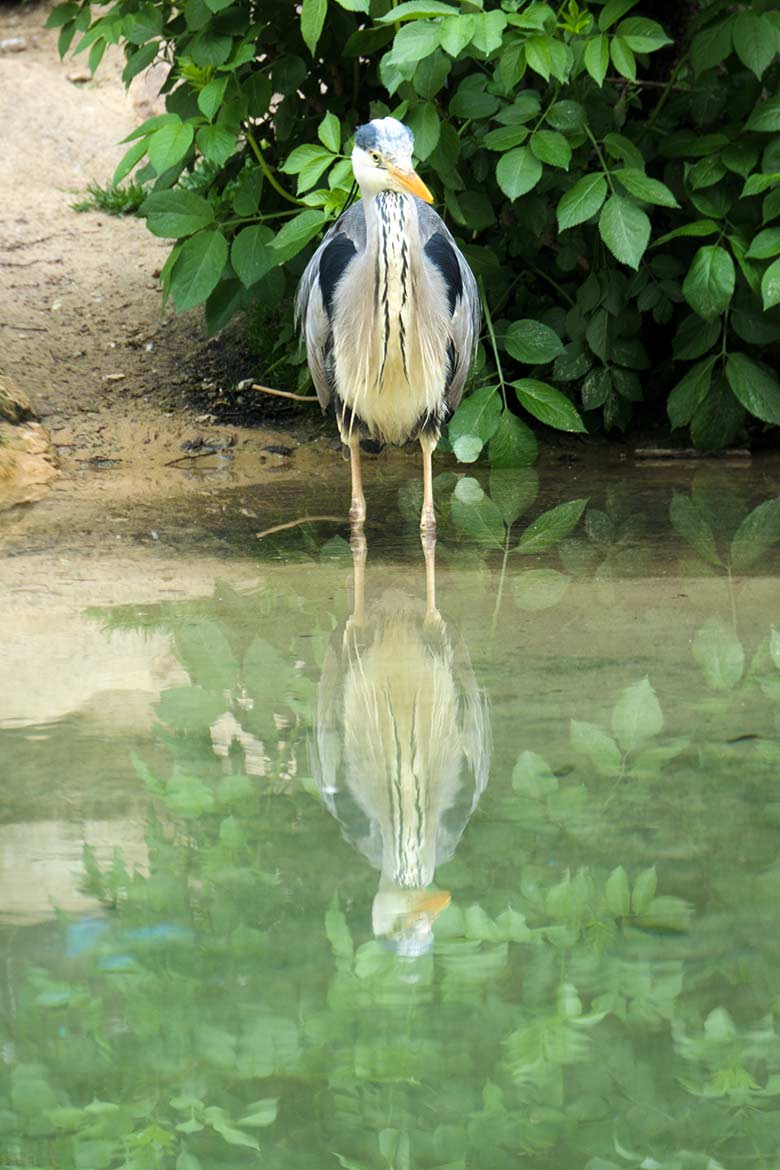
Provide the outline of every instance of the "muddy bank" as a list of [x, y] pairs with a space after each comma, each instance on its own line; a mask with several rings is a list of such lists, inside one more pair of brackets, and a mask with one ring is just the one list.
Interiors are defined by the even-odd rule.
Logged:
[[169, 244], [150, 235], [141, 220], [71, 210], [89, 183], [107, 184], [123, 152], [120, 140], [158, 108], [159, 74], [136, 79], [127, 93], [121, 83], [122, 54], [109, 51], [93, 81], [81, 57], [58, 60], [56, 31], [42, 28], [50, 5], [31, 4], [0, 9], [0, 42], [13, 44], [0, 58], [3, 80], [0, 90], [0, 123], [4, 128], [4, 149], [0, 157], [0, 372], [13, 379], [51, 435], [60, 474], [55, 491], [71, 495], [76, 516], [91, 500], [96, 524], [107, 501], [152, 500], [197, 494], [210, 477], [236, 487], [280, 466], [281, 457], [268, 446], [290, 452], [319, 434], [329, 434], [317, 408], [303, 408], [235, 390], [237, 383], [258, 376], [263, 365], [238, 326], [207, 340], [199, 311], [181, 315], [162, 310], [158, 277]]

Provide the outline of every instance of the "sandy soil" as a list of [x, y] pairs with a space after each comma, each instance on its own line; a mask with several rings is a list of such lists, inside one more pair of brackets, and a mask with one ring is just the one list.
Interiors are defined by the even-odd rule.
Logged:
[[[98, 525], [107, 501], [172, 500], [203, 489], [203, 477], [212, 474], [226, 488], [257, 483], [287, 467], [338, 460], [326, 437], [308, 457], [299, 444], [317, 434], [330, 435], [316, 408], [289, 408], [279, 416], [278, 400], [267, 400], [270, 426], [219, 426], [208, 405], [240, 381], [259, 374], [257, 357], [249, 352], [238, 331], [206, 340], [199, 311], [177, 316], [171, 309], [162, 314], [158, 275], [169, 245], [149, 234], [141, 220], [72, 211], [71, 205], [91, 182], [107, 183], [124, 150], [119, 141], [157, 108], [160, 76], [138, 77], [127, 94], [121, 82], [122, 54], [107, 54], [94, 81], [81, 57], [58, 60], [55, 31], [42, 28], [50, 5], [32, 4], [0, 7], [0, 42], [18, 42], [0, 53], [0, 124], [3, 128], [0, 177], [0, 373], [10, 376], [28, 397], [51, 434], [60, 471], [54, 491], [63, 507], [47, 507], [43, 518], [30, 508], [9, 525], [18, 536], [43, 525], [50, 534], [85, 511]], [[209, 458], [196, 448], [201, 441], [221, 449]], [[189, 455], [181, 449], [184, 442], [197, 446]], [[290, 448], [288, 456], [265, 448]], [[31, 487], [25, 499], [42, 495]], [[19, 493], [5, 502], [18, 503]]]

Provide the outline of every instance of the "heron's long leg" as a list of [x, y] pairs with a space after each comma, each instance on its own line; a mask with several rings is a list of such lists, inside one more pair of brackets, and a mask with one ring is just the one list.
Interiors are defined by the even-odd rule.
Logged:
[[366, 505], [363, 491], [359, 439], [358, 435], [350, 435], [349, 440], [351, 475], [351, 505], [349, 515], [353, 524], [363, 525], [366, 515]]
[[420, 525], [422, 530], [436, 532], [436, 523], [434, 507], [432, 481], [433, 477], [432, 470], [432, 453], [438, 442], [438, 437], [434, 438], [429, 435], [421, 434], [420, 441], [423, 457], [423, 502]]

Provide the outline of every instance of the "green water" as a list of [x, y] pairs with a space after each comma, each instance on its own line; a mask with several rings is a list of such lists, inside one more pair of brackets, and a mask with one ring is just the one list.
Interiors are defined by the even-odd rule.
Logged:
[[138, 603], [101, 600], [74, 616], [67, 639], [44, 597], [8, 644], [0, 726], [2, 768], [0, 1164], [13, 1167], [346, 1170], [612, 1170], [762, 1170], [780, 1166], [780, 932], [780, 501], [775, 464], [710, 471], [633, 469], [623, 477], [553, 469], [545, 473], [440, 476], [435, 605], [415, 524], [418, 482], [387, 483], [369, 502], [366, 555], [334, 524], [301, 524], [257, 541], [238, 534], [186, 598], [171, 596], [172, 557], [151, 548]]

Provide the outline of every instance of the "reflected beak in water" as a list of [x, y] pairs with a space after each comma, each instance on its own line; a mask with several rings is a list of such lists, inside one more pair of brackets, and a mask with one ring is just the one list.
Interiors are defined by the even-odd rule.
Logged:
[[414, 170], [403, 170], [392, 165], [388, 165], [387, 170], [405, 190], [429, 203], [433, 203], [434, 197], [428, 188]]
[[450, 904], [451, 896], [450, 891], [425, 891], [415, 900], [410, 902], [409, 908], [404, 916], [405, 922], [410, 924], [416, 919], [423, 915], [432, 923], [439, 914]]

